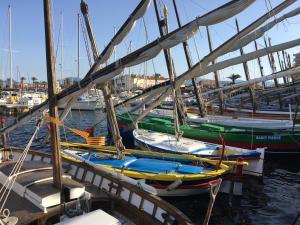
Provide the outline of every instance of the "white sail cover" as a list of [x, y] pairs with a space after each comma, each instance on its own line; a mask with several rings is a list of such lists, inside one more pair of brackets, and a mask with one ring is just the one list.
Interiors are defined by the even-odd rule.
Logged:
[[[198, 30], [199, 26], [206, 26], [221, 22], [232, 17], [248, 7], [251, 4], [256, 0], [240, 0], [238, 1], [231, 2], [201, 17], [197, 18], [191, 22], [171, 33], [165, 38], [158, 39], [156, 44], [144, 51], [128, 63], [121, 65], [119, 69], [108, 76], [107, 74], [105, 77], [111, 77], [115, 76], [119, 74], [127, 67], [134, 66], [149, 60], [153, 58], [159, 54], [162, 49], [168, 49], [173, 47], [191, 38]], [[102, 77], [100, 80], [96, 80], [95, 82], [98, 83], [102, 82]]]
[[[270, 47], [249, 53], [233, 58], [219, 62], [209, 66], [202, 66], [201, 62], [195, 65], [189, 70], [177, 77], [175, 84], [176, 85], [175, 89], [179, 89], [181, 85], [186, 81], [184, 80], [190, 80], [193, 78], [203, 76], [209, 73], [216, 71], [221, 70], [225, 68], [245, 62], [267, 55], [267, 54], [275, 52], [280, 51], [300, 45], [300, 38], [295, 40]], [[164, 92], [170, 87], [169, 83], [168, 85], [159, 88], [160, 92]], [[282, 73], [281, 74], [281, 75], [288, 76], [290, 76], [294, 74]], [[146, 94], [152, 94], [155, 89], [151, 91]], [[168, 94], [163, 95], [166, 97], [167, 95]]]
[[254, 0], [241, 0], [239, 1], [235, 1], [234, 3], [230, 2], [226, 5], [221, 8], [219, 8], [215, 10], [211, 13], [209, 13], [203, 16], [201, 22], [199, 22], [199, 25], [202, 26], [207, 26], [215, 24], [222, 22], [227, 19], [232, 17], [237, 14], [241, 12], [253, 3], [256, 1]]
[[228, 86], [207, 91], [208, 92], [203, 93], [204, 95], [211, 94], [216, 92], [230, 90], [230, 89], [234, 89], [242, 87], [249, 86], [253, 85], [253, 84], [262, 82], [275, 79], [294, 75], [299, 77], [300, 75], [300, 67], [296, 67], [285, 71], [277, 72], [277, 73], [262, 77], [258, 78], [251, 79], [248, 81], [242, 82]]
[[[74, 86], [64, 90], [57, 95], [58, 103], [66, 100], [70, 96], [75, 96], [86, 91], [93, 84], [101, 83], [114, 77], [122, 72], [124, 68], [141, 63], [154, 57], [164, 48], [170, 48], [190, 38], [197, 30], [199, 26], [205, 26], [213, 23], [212, 15], [216, 16], [214, 21], [218, 23], [221, 19], [225, 20], [233, 16], [233, 12], [237, 14], [254, 2], [253, 0], [240, 0], [238, 1], [232, 1], [224, 6], [217, 9], [212, 12], [200, 17], [180, 28], [139, 49], [114, 63], [100, 70], [93, 73], [89, 72], [84, 79], [80, 81], [81, 90], [79, 90]], [[202, 67], [206, 68], [207, 64], [219, 56], [224, 52], [228, 51], [235, 41], [253, 31], [271, 17], [295, 2], [297, 0], [289, 0], [291, 1], [286, 1], [279, 5], [271, 11], [272, 13], [266, 14], [243, 30], [238, 35], [234, 35], [231, 39], [208, 55], [199, 63], [200, 67], [195, 68], [195, 66], [187, 72], [193, 76], [183, 76], [187, 73], [182, 74], [183, 81], [192, 77], [197, 77]], [[18, 125], [14, 124], [9, 127], [2, 129], [2, 132], [8, 133]], [[32, 117], [30, 112], [21, 117], [22, 122]], [[37, 106], [34, 111], [40, 109]], [[228, 18], [224, 17], [226, 12]], [[231, 8], [235, 8], [235, 11]], [[236, 6], [236, 8], [232, 6]]]
[[[236, 65], [251, 60], [267, 55], [267, 54], [298, 46], [300, 45], [300, 38], [292, 41], [270, 47], [249, 53], [233, 58], [216, 63], [206, 67], [201, 68], [201, 63], [199, 63], [194, 66], [189, 70], [177, 77], [175, 84], [178, 90], [185, 80], [189, 80], [193, 78], [199, 77], [215, 71], [221, 70], [230, 66]], [[296, 72], [300, 72], [298, 67], [296, 70], [290, 70], [285, 73], [283, 72], [273, 75], [277, 77], [270, 78], [270, 80], [277, 78], [288, 76], [295, 76]], [[167, 90], [170, 86], [169, 84], [150, 91], [146, 93], [153, 96], [154, 91], [157, 93], [161, 93]], [[256, 79], [256, 82], [261, 82], [269, 79], [266, 75], [265, 77]], [[222, 90], [224, 89], [224, 88], [216, 89], [205, 93], [208, 94]], [[232, 86], [228, 88], [225, 89], [230, 89]], [[141, 103], [145, 105], [145, 102]]]
[[[159, 43], [156, 47], [150, 49], [142, 54], [134, 61], [126, 66], [127, 67], [136, 65], [155, 57], [163, 49], [171, 48], [172, 47], [191, 38], [197, 31], [199, 26], [206, 26], [216, 24], [228, 19], [242, 11], [252, 4], [256, 0], [240, 0], [231, 2], [201, 17], [199, 17], [185, 26], [178, 32], [174, 33], [171, 37], [164, 41]], [[144, 4], [135, 15], [131, 18], [129, 22], [121, 33], [116, 36], [105, 50], [105, 52], [101, 54], [99, 59], [93, 72], [97, 71], [100, 67], [100, 65], [107, 61], [113, 52], [116, 45], [120, 43], [130, 31], [133, 28], [136, 21], [138, 19], [146, 12], [151, 2], [150, 0], [144, 2]]]
[[237, 41], [228, 52], [232, 52], [237, 50], [247, 45], [253, 41], [263, 36], [264, 33], [269, 30], [277, 24], [288, 18], [296, 16], [300, 14], [300, 7], [299, 7], [290, 12], [278, 18], [277, 18], [271, 22], [253, 32]]
[[[202, 61], [198, 63], [189, 70], [183, 74], [177, 77], [176, 84], [176, 88], [178, 88], [182, 85], [185, 80], [189, 80], [196, 77], [205, 75], [211, 72], [217, 71], [225, 68], [230, 66], [245, 62], [267, 54], [273, 52], [279, 51], [299, 45], [299, 39], [293, 41], [282, 44], [277, 46], [265, 49], [238, 57], [227, 60], [208, 67], [206, 66], [208, 62], [225, 53], [228, 52], [220, 48], [206, 56]], [[295, 16], [300, 12], [298, 8], [283, 16], [280, 20], [275, 22], [281, 22], [284, 18]], [[273, 26], [266, 25], [262, 30], [264, 32], [272, 28]], [[232, 39], [225, 45], [230, 46], [237, 42]], [[170, 87], [168, 86], [161, 87], [160, 90], [165, 90]], [[240, 43], [239, 48], [244, 46], [241, 44], [247, 44], [247, 42]], [[257, 21], [256, 27], [263, 23], [261, 22]], [[291, 4], [295, 2], [295, 1], [288, 3]], [[227, 48], [231, 50], [231, 47]], [[282, 7], [279, 11], [283, 9]], [[287, 5], [284, 6], [287, 7]]]
[[137, 20], [141, 18], [146, 12], [151, 4], [152, 0], [143, 0], [136, 9], [131, 15], [128, 19], [124, 25], [112, 40], [100, 55], [95, 68], [94, 71], [98, 70], [101, 64], [105, 63], [110, 57], [114, 51], [115, 47], [122, 42], [129, 32], [133, 29], [135, 25]]

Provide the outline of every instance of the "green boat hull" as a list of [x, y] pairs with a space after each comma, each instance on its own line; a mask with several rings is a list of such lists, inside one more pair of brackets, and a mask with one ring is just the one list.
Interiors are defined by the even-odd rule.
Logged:
[[[249, 129], [227, 126], [223, 126], [204, 123], [192, 123], [183, 125], [180, 127], [183, 137], [190, 138], [212, 143], [222, 144], [222, 140], [221, 137], [223, 136], [226, 145], [236, 147], [244, 148], [248, 149], [265, 148], [267, 153], [288, 154], [300, 154], [300, 132], [287, 131], [283, 130]], [[175, 134], [175, 130], [172, 119], [168, 118], [159, 118], [152, 116], [146, 116], [143, 120], [139, 122], [139, 128], [165, 133]], [[121, 133], [128, 136], [132, 130], [132, 119], [137, 115], [125, 113], [117, 116], [119, 127]]]

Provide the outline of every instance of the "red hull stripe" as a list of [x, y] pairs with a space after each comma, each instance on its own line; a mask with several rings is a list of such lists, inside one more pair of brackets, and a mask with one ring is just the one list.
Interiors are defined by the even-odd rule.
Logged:
[[[205, 188], [205, 189], [210, 187], [211, 185], [215, 185], [219, 183], [220, 182], [218, 178], [217, 180], [213, 180], [209, 182], [195, 184], [187, 185], [178, 185], [180, 186], [175, 189], [190, 189], [201, 188]], [[156, 184], [152, 184], [150, 185], [158, 189], [165, 189], [169, 186], [167, 185]]]

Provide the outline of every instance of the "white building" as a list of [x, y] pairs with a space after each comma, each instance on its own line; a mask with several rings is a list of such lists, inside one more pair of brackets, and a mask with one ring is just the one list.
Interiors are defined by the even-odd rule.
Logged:
[[133, 91], [141, 89], [145, 89], [150, 87], [168, 80], [168, 79], [161, 76], [151, 76], [131, 75], [123, 75], [117, 77], [112, 80], [112, 86], [114, 90], [119, 92], [126, 91]]

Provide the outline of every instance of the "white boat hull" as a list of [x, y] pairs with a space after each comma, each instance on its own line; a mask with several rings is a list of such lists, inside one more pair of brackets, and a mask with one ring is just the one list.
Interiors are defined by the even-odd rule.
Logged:
[[[221, 145], [207, 143], [200, 141], [187, 138], [180, 138], [180, 142], [178, 143], [174, 135], [138, 129], [133, 130], [134, 141], [136, 146], [144, 150], [149, 150], [170, 153], [174, 153], [195, 155], [201, 157], [217, 159], [219, 158], [222, 147]], [[248, 165], [243, 166], [243, 174], [251, 175], [256, 176], [262, 176], [263, 171], [264, 153], [264, 149], [259, 149], [253, 150], [243, 149], [234, 147], [226, 146], [226, 150], [233, 152], [235, 154], [229, 155], [225, 155], [223, 160], [226, 161], [227, 159], [231, 161], [235, 160], [239, 160], [239, 158], [243, 158], [244, 161], [247, 161]]]

